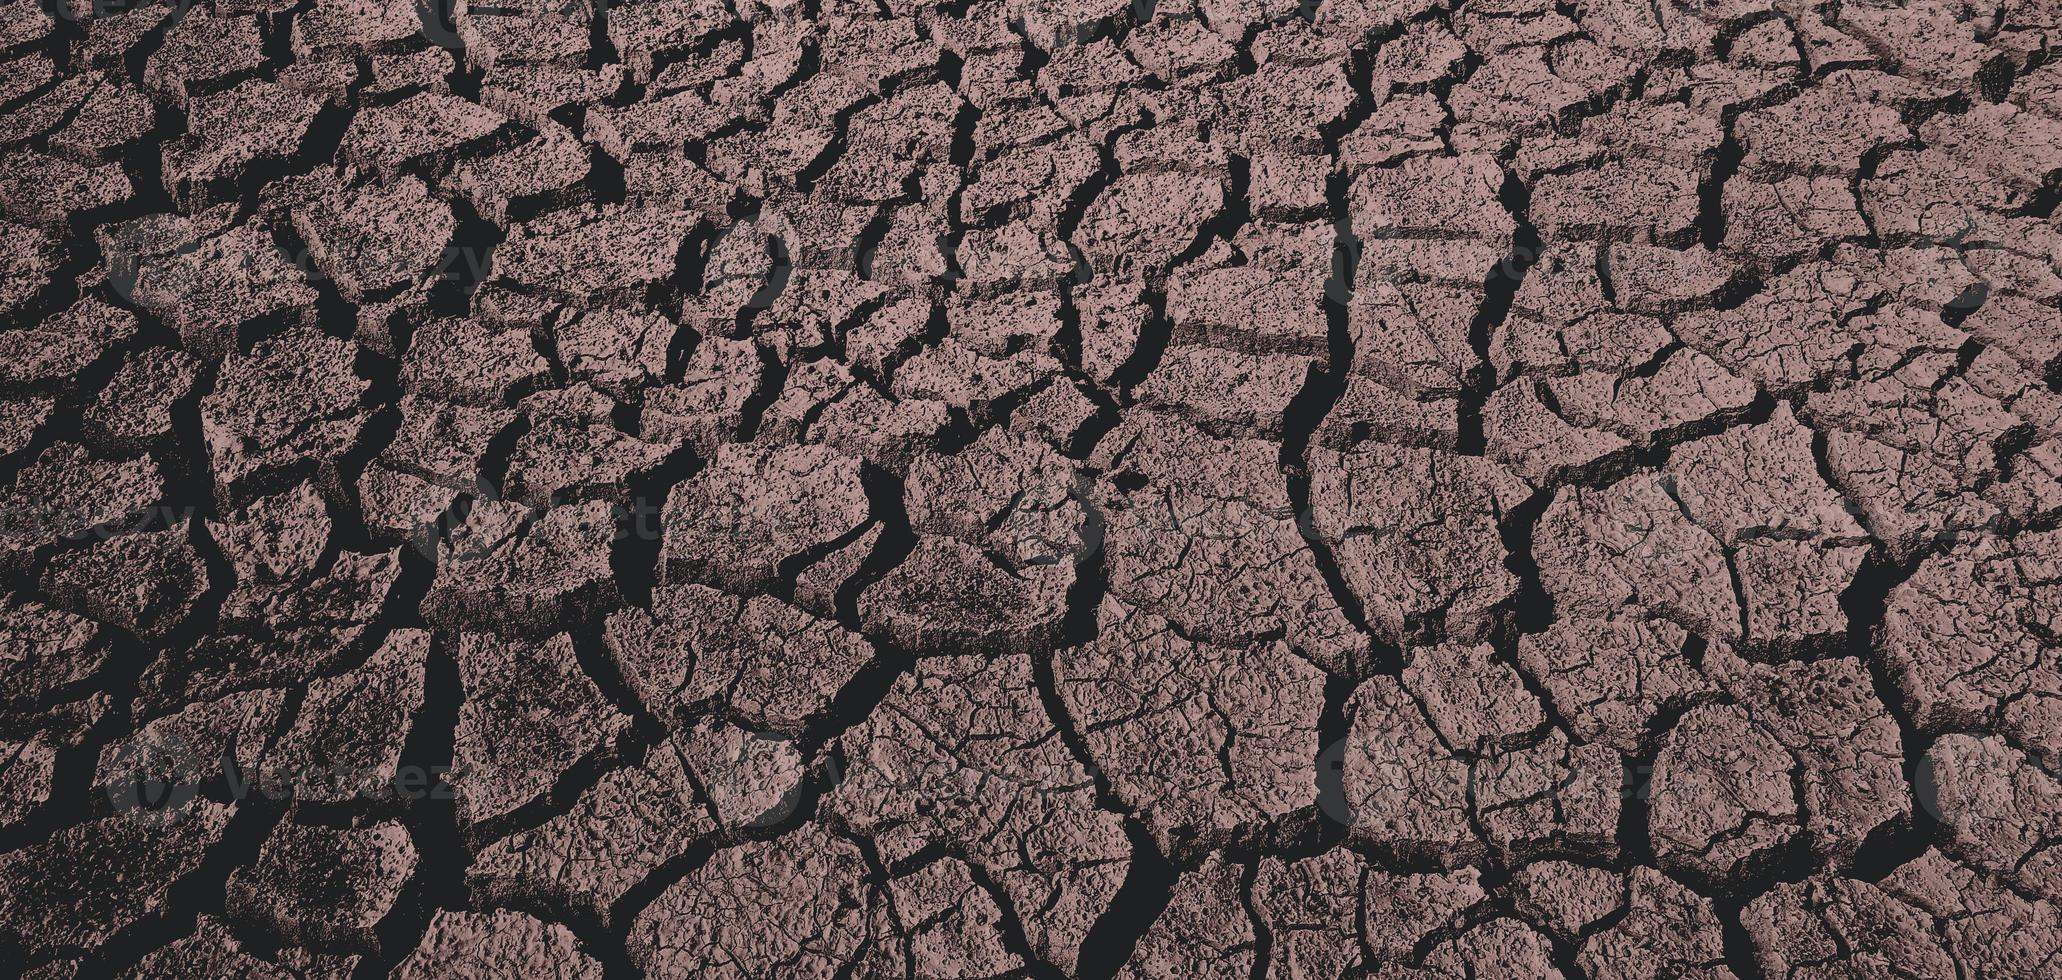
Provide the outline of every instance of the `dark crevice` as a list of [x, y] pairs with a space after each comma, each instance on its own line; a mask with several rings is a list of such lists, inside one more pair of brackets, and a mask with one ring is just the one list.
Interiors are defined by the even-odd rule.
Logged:
[[1126, 820], [1125, 830], [1133, 849], [1126, 880], [1114, 896], [1107, 911], [1092, 925], [1081, 946], [1076, 975], [1083, 980], [1107, 980], [1116, 976], [1130, 958], [1138, 942], [1169, 904], [1181, 870], [1162, 853], [1150, 834], [1134, 821]]
[[1734, 134], [1732, 118], [1728, 117], [1723, 124], [1723, 137], [1716, 155], [1699, 187], [1699, 210], [1696, 226], [1699, 242], [1708, 250], [1717, 250], [1723, 242], [1726, 231], [1726, 217], [1724, 205], [1724, 193], [1727, 182], [1737, 174], [1744, 155], [1744, 148]]
[[1514, 171], [1507, 170], [1498, 200], [1516, 223], [1510, 254], [1490, 271], [1483, 285], [1484, 299], [1470, 325], [1469, 341], [1478, 361], [1465, 379], [1455, 450], [1464, 455], [1483, 455], [1486, 445], [1482, 417], [1483, 408], [1496, 386], [1490, 345], [1497, 330], [1503, 325], [1527, 272], [1543, 253], [1540, 236], [1529, 220], [1531, 191]]
[[677, 450], [658, 466], [627, 482], [627, 500], [614, 508], [618, 527], [609, 553], [612, 576], [625, 603], [649, 608], [653, 590], [659, 582], [665, 505], [673, 488], [696, 471], [701, 463], [690, 449], [684, 447]]
[[869, 466], [861, 470], [861, 482], [871, 505], [872, 518], [881, 531], [868, 555], [853, 574], [836, 589], [834, 597], [835, 616], [841, 625], [856, 633], [865, 632], [858, 610], [858, 602], [862, 593], [894, 570], [916, 548], [917, 538], [904, 507], [904, 487], [900, 476]]
[[418, 862], [410, 886], [410, 901], [399, 904], [376, 928], [384, 956], [368, 957], [359, 965], [358, 978], [382, 977], [417, 945], [436, 911], [468, 909], [466, 872], [472, 858], [456, 814], [455, 795], [445, 777], [454, 764], [455, 734], [461, 697], [459, 672], [446, 638], [433, 638], [425, 664], [423, 707], [414, 716], [400, 756], [396, 790], [407, 805], [400, 818], [417, 850]]

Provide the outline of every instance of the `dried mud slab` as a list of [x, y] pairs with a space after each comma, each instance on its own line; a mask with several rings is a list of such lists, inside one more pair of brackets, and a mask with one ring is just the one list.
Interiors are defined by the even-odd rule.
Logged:
[[220, 0], [206, 2], [9, 3], [0, 42], [0, 960], [25, 977], [243, 978], [1486, 978], [1587, 980], [2050, 977], [2062, 960], [2062, 107], [2062, 14], [2053, 3], [1544, 0]]

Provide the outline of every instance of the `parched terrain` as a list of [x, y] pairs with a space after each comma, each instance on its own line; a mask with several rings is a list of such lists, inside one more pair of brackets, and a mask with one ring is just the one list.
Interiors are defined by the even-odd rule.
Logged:
[[2056, 978], [2062, 971], [2062, 68], [2058, 0], [337, 0], [4, 1], [0, 53], [0, 960], [36, 978], [1349, 978]]

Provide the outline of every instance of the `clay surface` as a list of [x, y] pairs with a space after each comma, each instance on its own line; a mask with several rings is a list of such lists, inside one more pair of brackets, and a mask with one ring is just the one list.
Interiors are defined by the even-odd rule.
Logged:
[[2043, 0], [795, 0], [0, 0], [0, 903], [0, 971], [42, 978], [629, 978], [1763, 980], [2062, 976], [2062, 5]]

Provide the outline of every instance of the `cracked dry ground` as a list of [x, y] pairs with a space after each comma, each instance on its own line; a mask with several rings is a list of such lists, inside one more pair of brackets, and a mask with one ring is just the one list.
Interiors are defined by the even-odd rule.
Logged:
[[410, 0], [247, 0], [55, 14], [12, 0], [0, 22], [0, 578], [0, 969], [54, 977], [2020, 978], [2062, 974], [2062, 218], [2062, 7], [2055, 3], [1429, 0], [832, 0], [411, 6]]

